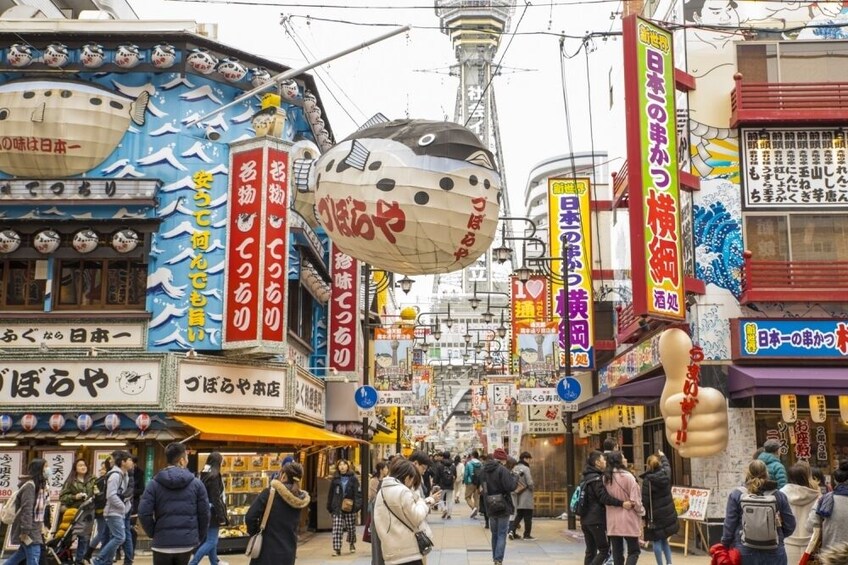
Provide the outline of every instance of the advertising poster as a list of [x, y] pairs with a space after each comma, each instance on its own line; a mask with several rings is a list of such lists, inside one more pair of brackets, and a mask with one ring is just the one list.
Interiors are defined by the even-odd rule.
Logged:
[[378, 406], [410, 406], [415, 404], [415, 394], [413, 390], [412, 365], [412, 350], [414, 335], [413, 327], [390, 327], [388, 328], [378, 328], [374, 330], [375, 371], [374, 386], [378, 392]]
[[672, 496], [675, 508], [680, 519], [700, 521], [705, 521], [707, 508], [708, 503], [711, 491], [709, 489], [690, 487], [672, 486]]
[[517, 387], [517, 400], [519, 404], [547, 404], [560, 402], [556, 389], [558, 378], [557, 370], [559, 363], [558, 333], [521, 334], [517, 336], [519, 376], [516, 381]]
[[50, 476], [48, 480], [48, 484], [50, 495], [50, 500], [55, 501], [59, 500], [60, 493], [68, 477], [73, 469], [75, 455], [73, 451], [45, 451], [41, 454], [50, 470]]

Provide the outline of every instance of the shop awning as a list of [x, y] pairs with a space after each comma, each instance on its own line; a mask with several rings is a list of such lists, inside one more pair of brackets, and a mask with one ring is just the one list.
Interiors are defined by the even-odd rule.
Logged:
[[834, 367], [749, 367], [732, 365], [729, 369], [728, 380], [728, 391], [731, 398], [740, 399], [760, 395], [801, 394], [821, 394], [834, 396], [848, 392], [848, 368]]
[[579, 418], [613, 405], [650, 405], [657, 402], [664, 386], [665, 375], [661, 374], [651, 377], [628, 382], [598, 394], [590, 399], [580, 403], [578, 411], [574, 415], [574, 419]]
[[197, 430], [203, 440], [255, 443], [268, 443], [294, 445], [326, 445], [347, 446], [356, 445], [361, 442], [357, 439], [293, 420], [228, 417], [194, 416], [178, 415], [173, 418]]

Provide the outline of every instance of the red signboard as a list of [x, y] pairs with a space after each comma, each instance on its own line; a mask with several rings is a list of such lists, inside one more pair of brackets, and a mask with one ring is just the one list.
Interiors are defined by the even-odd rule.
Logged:
[[261, 234], [263, 221], [261, 212], [264, 159], [264, 148], [258, 147], [243, 151], [233, 150], [231, 154], [230, 181], [228, 196], [229, 208], [227, 256], [227, 274], [225, 278], [226, 312], [224, 319], [224, 346], [238, 342], [249, 342], [258, 341], [260, 331], [257, 317], [260, 312]]
[[336, 245], [332, 243], [331, 248], [332, 293], [331, 293], [328, 340], [328, 349], [329, 367], [339, 372], [356, 372], [357, 337], [359, 280], [359, 265], [357, 261], [339, 249]]
[[263, 192], [264, 206], [262, 217], [265, 221], [263, 244], [264, 260], [262, 294], [263, 301], [262, 336], [263, 341], [281, 343], [285, 342], [287, 325], [286, 314], [287, 264], [288, 234], [289, 230], [288, 219], [288, 154], [278, 149], [268, 148], [268, 165], [265, 171], [265, 188]]

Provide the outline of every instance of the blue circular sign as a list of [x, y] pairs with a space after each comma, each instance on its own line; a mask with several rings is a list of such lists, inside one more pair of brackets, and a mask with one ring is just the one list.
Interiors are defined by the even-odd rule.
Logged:
[[580, 396], [582, 389], [581, 385], [577, 379], [569, 376], [566, 376], [558, 381], [557, 386], [557, 392], [560, 398], [565, 402], [574, 402]]
[[365, 385], [357, 388], [355, 392], [354, 399], [357, 406], [362, 409], [370, 409], [377, 405], [378, 397], [378, 392], [373, 386]]

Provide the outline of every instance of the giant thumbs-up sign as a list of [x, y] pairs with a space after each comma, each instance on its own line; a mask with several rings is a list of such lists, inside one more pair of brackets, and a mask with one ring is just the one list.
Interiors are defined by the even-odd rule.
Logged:
[[703, 457], [713, 455], [724, 450], [728, 440], [727, 400], [720, 391], [712, 388], [700, 388], [699, 362], [704, 358], [701, 348], [693, 348], [693, 344], [687, 333], [679, 329], [668, 329], [661, 335], [659, 342], [659, 355], [666, 377], [666, 381], [660, 399], [660, 409], [665, 422], [666, 438], [682, 457]]

